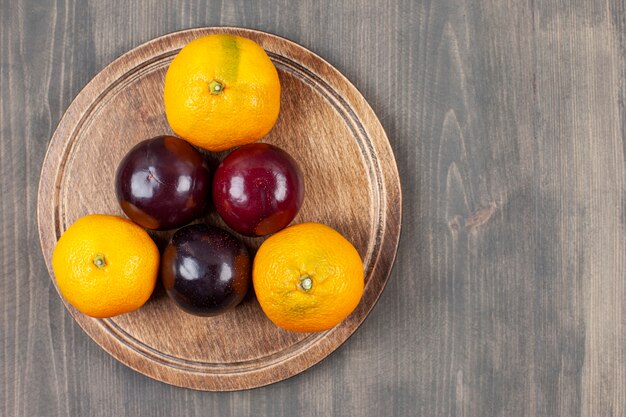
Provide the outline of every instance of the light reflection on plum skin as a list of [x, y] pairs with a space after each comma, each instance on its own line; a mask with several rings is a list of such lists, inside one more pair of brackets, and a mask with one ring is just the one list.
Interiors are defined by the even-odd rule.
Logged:
[[236, 306], [243, 300], [250, 286], [251, 276], [250, 255], [243, 242], [224, 230], [204, 224], [196, 224], [181, 228], [172, 237], [162, 256], [161, 274], [163, 283], [167, 293], [181, 309], [189, 313], [201, 316], [212, 316], [220, 314]]
[[131, 149], [118, 165], [115, 183], [116, 195], [122, 209], [129, 218], [145, 228], [156, 230], [167, 230], [185, 225], [206, 212], [210, 191], [211, 177], [206, 160], [202, 154], [182, 139], [170, 136], [159, 136], [141, 142]]
[[213, 202], [218, 213], [229, 227], [245, 236], [261, 236], [274, 233], [287, 226], [293, 219], [301, 207], [304, 197], [304, 184], [302, 172], [294, 159], [282, 149], [268, 144], [257, 143], [243, 146], [232, 152], [218, 166], [213, 179]]

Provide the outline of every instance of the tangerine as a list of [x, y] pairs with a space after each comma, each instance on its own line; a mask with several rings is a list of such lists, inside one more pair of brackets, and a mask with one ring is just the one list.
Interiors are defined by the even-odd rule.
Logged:
[[154, 289], [158, 273], [160, 256], [157, 247], [145, 230], [131, 221], [117, 216], [95, 214], [80, 218], [63, 233], [54, 249], [52, 259], [53, 270], [60, 293], [72, 305], [85, 314], [92, 317], [103, 318], [110, 317], [132, 311], [140, 307], [148, 300]]
[[271, 236], [260, 247], [253, 262], [253, 283], [257, 298], [264, 312], [270, 320], [283, 329], [299, 332], [314, 332], [326, 330], [338, 324], [356, 308], [362, 296], [364, 285], [364, 271], [361, 257], [353, 245], [337, 231], [328, 226], [318, 223], [304, 223], [289, 227]]

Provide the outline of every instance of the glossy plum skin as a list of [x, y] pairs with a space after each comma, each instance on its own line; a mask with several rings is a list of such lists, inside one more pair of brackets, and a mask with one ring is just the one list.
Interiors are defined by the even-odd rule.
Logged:
[[145, 228], [157, 230], [172, 229], [186, 224], [203, 214], [206, 209], [210, 194], [211, 176], [207, 163], [203, 155], [189, 144], [181, 139], [171, 136], [160, 136], [141, 142], [131, 149], [122, 160], [117, 168], [115, 186], [117, 199], [125, 214], [132, 220]]
[[174, 233], [162, 256], [161, 267], [161, 275], [164, 286], [169, 296], [186, 312], [201, 316], [214, 316], [222, 313], [238, 305], [246, 294], [250, 285], [251, 277], [250, 257], [245, 245], [238, 239], [222, 229], [204, 224], [194, 224], [182, 228]]
[[214, 175], [212, 195], [214, 204], [219, 215], [230, 228], [246, 236], [261, 236], [277, 232], [287, 226], [294, 218], [302, 205], [304, 197], [304, 184], [302, 172], [297, 163], [288, 153], [272, 145], [257, 143], [243, 146], [230, 153], [219, 165]]

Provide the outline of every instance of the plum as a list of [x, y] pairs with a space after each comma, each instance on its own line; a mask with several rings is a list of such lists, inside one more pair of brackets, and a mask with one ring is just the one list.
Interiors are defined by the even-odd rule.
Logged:
[[304, 197], [304, 184], [302, 172], [296, 161], [285, 151], [275, 146], [261, 143], [256, 143], [243, 146], [230, 153], [219, 165], [214, 175], [212, 195], [217, 212], [227, 225], [235, 231], [247, 236], [261, 236], [277, 232], [287, 226], [294, 218], [302, 205]]
[[157, 230], [173, 229], [185, 225], [205, 213], [210, 197], [211, 176], [205, 156], [182, 139], [171, 136], [159, 136], [141, 142], [132, 148], [121, 161], [117, 169], [115, 182], [116, 196], [123, 211], [130, 219], [145, 228]]
[[163, 254], [161, 264], [161, 277], [168, 295], [186, 312], [202, 316], [212, 316], [220, 314], [234, 307], [242, 301], [246, 294], [250, 285], [251, 277], [250, 257], [247, 248], [239, 239], [224, 230], [204, 224], [195, 224], [186, 226], [176, 231], [172, 237]]

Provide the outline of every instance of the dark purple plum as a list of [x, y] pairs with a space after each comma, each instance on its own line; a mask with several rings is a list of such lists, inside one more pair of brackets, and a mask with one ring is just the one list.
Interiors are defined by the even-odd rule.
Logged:
[[117, 198], [122, 209], [131, 220], [148, 229], [161, 230], [173, 229], [185, 225], [203, 214], [209, 200], [211, 181], [210, 171], [203, 155], [192, 146], [183, 140], [172, 136], [159, 136], [141, 142], [131, 149], [122, 160], [117, 168], [115, 184]]
[[294, 219], [302, 204], [304, 196], [304, 183], [302, 173], [296, 161], [286, 152], [278, 147], [267, 144], [256, 143], [243, 146], [230, 153], [218, 166], [213, 179], [213, 201], [217, 211], [226, 224], [235, 231], [247, 236], [261, 236], [277, 232], [285, 227]]
[[175, 232], [165, 250], [161, 262], [161, 275], [164, 286], [169, 296], [184, 310], [189, 313], [202, 316], [212, 316], [220, 314], [239, 304], [246, 294], [250, 285], [251, 278], [250, 257], [245, 245], [237, 238], [222, 229], [204, 224], [194, 224], [182, 228]]

